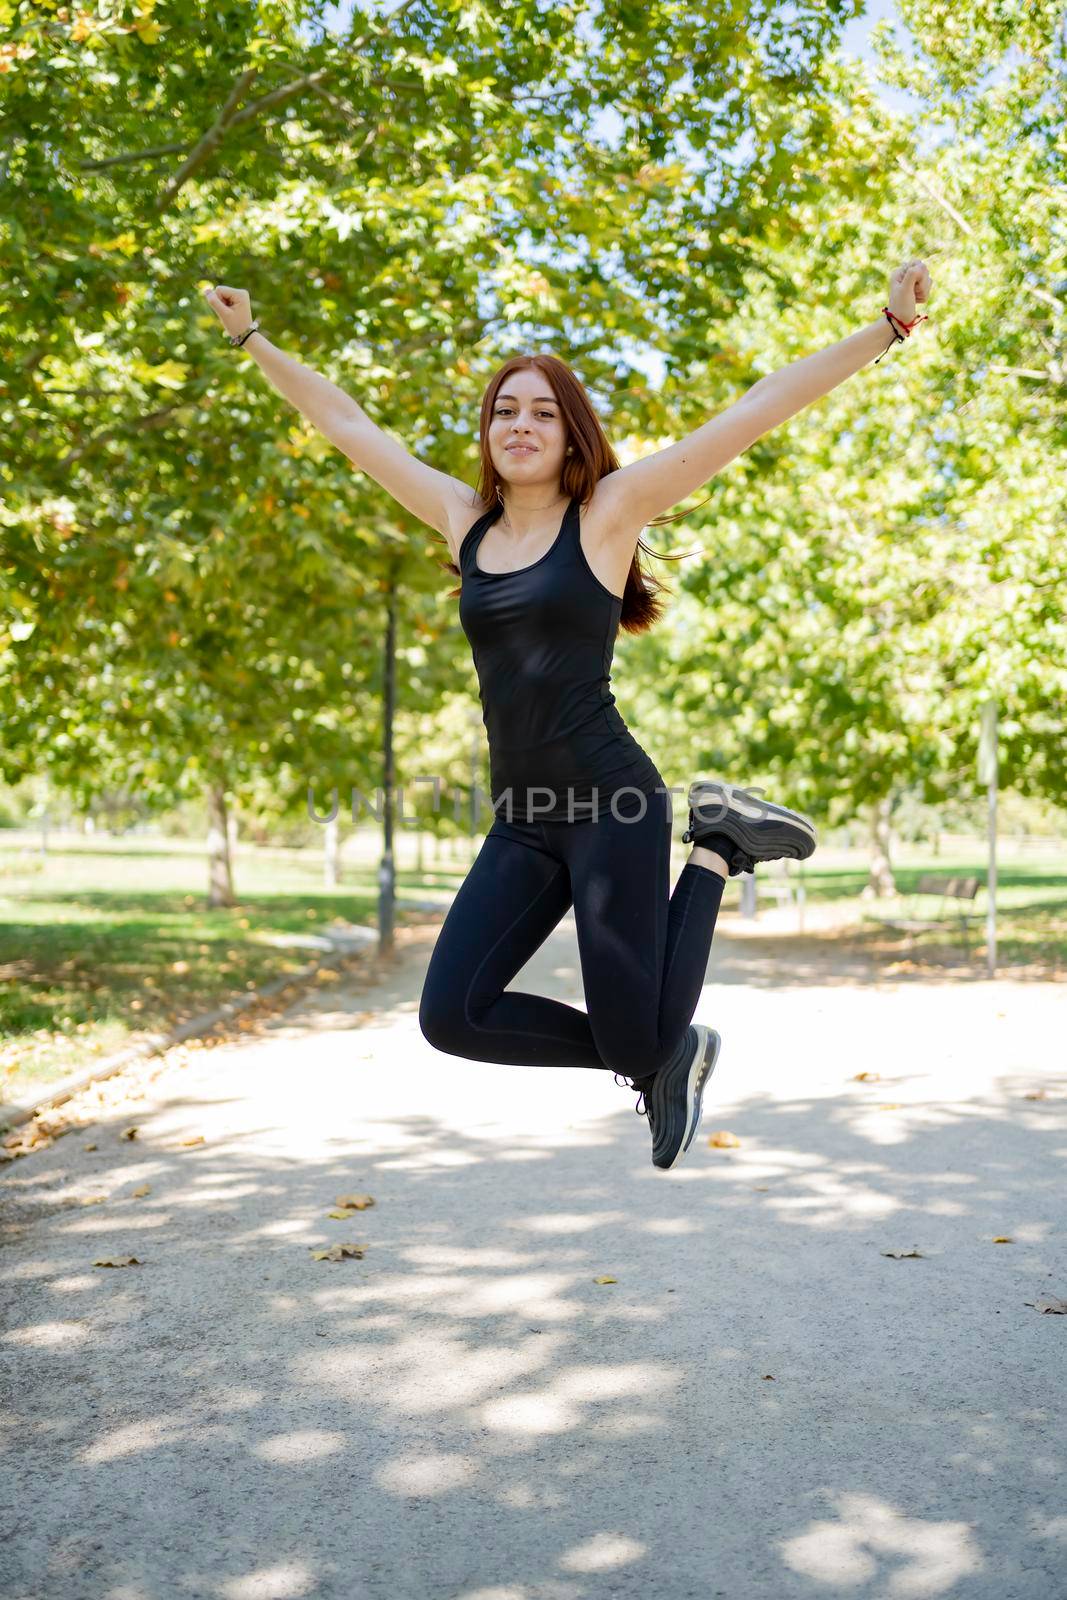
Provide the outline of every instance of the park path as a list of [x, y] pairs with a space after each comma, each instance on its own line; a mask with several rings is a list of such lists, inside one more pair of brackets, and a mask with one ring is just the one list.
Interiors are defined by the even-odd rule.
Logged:
[[[724, 917], [697, 1015], [720, 1028], [725, 1045], [692, 1153], [673, 1174], [651, 1167], [647, 1126], [610, 1073], [500, 1067], [441, 1056], [419, 1034], [418, 995], [435, 928], [408, 929], [391, 968], [317, 990], [246, 1038], [179, 1055], [131, 1101], [4, 1170], [4, 1471], [0, 1515], [5, 1600], [610, 1600], [657, 1594], [657, 1600], [1052, 1600], [1067, 1568], [1064, 1459], [1067, 1318], [1035, 1309], [1044, 1296], [1067, 1298], [1065, 988], [1055, 983], [884, 981], [852, 959], [830, 963], [818, 941], [762, 943]], [[515, 982], [581, 1003], [574, 925], [568, 917]], [[367, 1246], [363, 1257], [317, 1262], [311, 1252], [341, 1239]], [[374, 1206], [331, 1221], [337, 1196], [370, 1193]], [[131, 1256], [143, 1265], [94, 1269], [94, 1258]], [[721, 1128], [741, 1142], [722, 1149], [707, 1142]]]

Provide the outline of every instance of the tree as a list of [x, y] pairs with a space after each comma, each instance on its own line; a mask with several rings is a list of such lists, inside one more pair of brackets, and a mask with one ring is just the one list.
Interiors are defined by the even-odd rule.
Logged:
[[[7, 778], [46, 766], [55, 781], [87, 795], [102, 784], [135, 783], [161, 807], [196, 784], [216, 809], [270, 772], [302, 806], [308, 766], [372, 761], [380, 692], [370, 651], [393, 566], [411, 615], [421, 614], [432, 697], [466, 655], [447, 620], [424, 530], [335, 453], [220, 341], [199, 284], [239, 278], [300, 356], [354, 390], [369, 413], [448, 471], [472, 472], [470, 416], [485, 372], [520, 339], [564, 340], [595, 391], [617, 393], [619, 420], [642, 428], [664, 418], [662, 402], [604, 340], [657, 338], [680, 371], [701, 343], [710, 307], [737, 297], [756, 234], [784, 203], [818, 184], [816, 164], [795, 161], [798, 138], [818, 144], [827, 127], [818, 67], [846, 8], [834, 2], [799, 5], [787, 36], [771, 7], [744, 17], [663, 0], [638, 12], [620, 0], [569, 7], [399, 4], [385, 19], [357, 7], [341, 37], [316, 30], [325, 8], [277, 0], [250, 10], [140, 3], [135, 14], [105, 0], [94, 13], [0, 4], [10, 35], [0, 119], [4, 195], [3, 250], [15, 291], [0, 312], [0, 333], [14, 360], [0, 402], [14, 450], [4, 481], [0, 694]], [[401, 686], [408, 705], [433, 705], [421, 686]], [[726, 163], [741, 134], [751, 139], [748, 155]], [[618, 124], [610, 140], [598, 127], [608, 109]], [[213, 893], [228, 895], [221, 856]]]

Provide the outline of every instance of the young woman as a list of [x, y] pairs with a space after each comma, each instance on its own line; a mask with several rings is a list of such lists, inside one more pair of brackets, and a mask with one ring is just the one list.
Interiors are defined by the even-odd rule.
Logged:
[[[659, 610], [636, 557], [640, 532], [769, 431], [841, 383], [910, 331], [931, 283], [924, 263], [911, 260], [891, 276], [888, 302], [876, 318], [846, 338], [757, 381], [738, 401], [678, 442], [623, 468], [619, 465], [583, 386], [565, 362], [548, 355], [518, 356], [493, 375], [481, 403], [479, 491], [417, 459], [375, 424], [347, 393], [270, 344], [252, 320], [248, 293], [223, 286], [204, 291], [235, 346], [246, 347], [273, 386], [361, 469], [443, 538], [460, 577], [459, 616], [475, 660], [489, 748], [494, 821], [442, 924], [425, 979], [418, 1018], [424, 1036], [441, 1051], [472, 1059], [541, 1066], [606, 1068], [632, 1081], [650, 1123], [654, 1166], [676, 1167], [692, 1144], [721, 1041], [715, 1029], [693, 1023], [726, 877], [765, 860], [810, 857], [817, 839], [810, 819], [738, 788], [698, 782], [689, 789], [689, 856], [670, 892], [671, 791], [616, 709], [609, 682], [616, 630], [649, 627]], [[587, 1010], [505, 987], [573, 906]]]

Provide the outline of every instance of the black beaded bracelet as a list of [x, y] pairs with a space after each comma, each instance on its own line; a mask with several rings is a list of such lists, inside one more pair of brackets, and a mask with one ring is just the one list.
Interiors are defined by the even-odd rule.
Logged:
[[259, 322], [257, 318], [241, 336], [229, 336], [230, 345], [236, 348], [242, 347], [247, 340], [254, 332], [259, 331]]

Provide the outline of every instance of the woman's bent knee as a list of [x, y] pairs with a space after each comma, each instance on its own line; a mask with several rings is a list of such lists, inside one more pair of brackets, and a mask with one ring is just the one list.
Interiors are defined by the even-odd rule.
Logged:
[[635, 1038], [614, 1041], [609, 1045], [603, 1045], [598, 1041], [598, 1050], [607, 1067], [623, 1076], [636, 1077], [646, 1076], [654, 1073], [674, 1058], [678, 1051], [680, 1041], [676, 1039], [659, 1044]]
[[463, 1041], [469, 1036], [469, 1027], [459, 1008], [447, 998], [440, 998], [424, 991], [420, 1004], [418, 1017], [420, 1029], [425, 1039], [435, 1048], [451, 1054], [461, 1054]]

